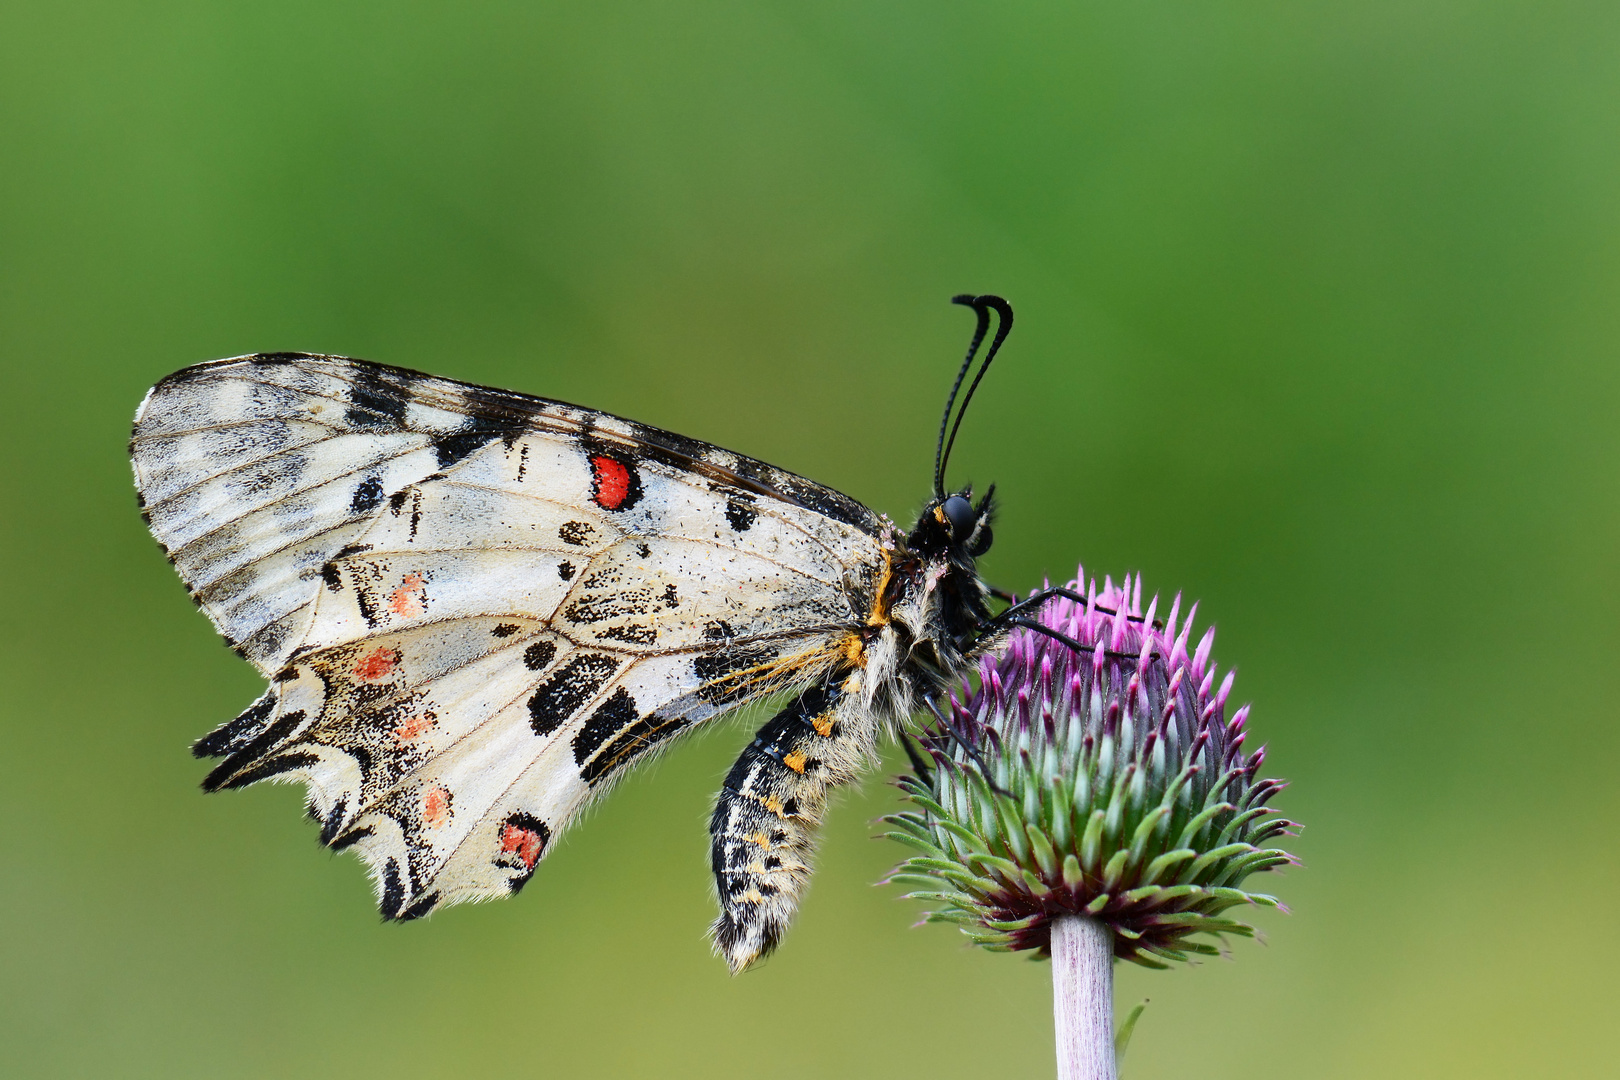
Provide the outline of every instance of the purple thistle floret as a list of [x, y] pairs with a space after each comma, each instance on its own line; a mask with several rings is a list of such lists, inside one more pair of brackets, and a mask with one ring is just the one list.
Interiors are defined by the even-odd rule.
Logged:
[[951, 701], [951, 731], [936, 724], [921, 739], [932, 765], [899, 780], [917, 810], [884, 818], [898, 830], [887, 835], [920, 850], [887, 879], [916, 889], [910, 896], [938, 904], [926, 920], [957, 923], [973, 941], [993, 950], [1049, 952], [1050, 920], [1068, 914], [1091, 916], [1112, 928], [1116, 957], [1152, 967], [1219, 951], [1196, 934], [1253, 936], [1252, 928], [1222, 914], [1241, 905], [1281, 906], [1275, 898], [1239, 888], [1249, 874], [1296, 862], [1290, 854], [1263, 845], [1295, 827], [1265, 805], [1285, 784], [1259, 776], [1265, 749], [1243, 755], [1249, 707], [1224, 716], [1234, 673], [1220, 677], [1211, 657], [1213, 626], [1192, 644], [1196, 604], [1183, 621], [1179, 595], [1161, 624], [1156, 596], [1142, 611], [1140, 578], [1086, 585], [1083, 568], [1070, 590], [1086, 589], [1086, 603], [1057, 599], [1041, 609], [1039, 621], [1076, 642], [1081, 649], [1025, 629], [1015, 629], [1000, 656], [981, 661], [977, 689], [968, 683]]

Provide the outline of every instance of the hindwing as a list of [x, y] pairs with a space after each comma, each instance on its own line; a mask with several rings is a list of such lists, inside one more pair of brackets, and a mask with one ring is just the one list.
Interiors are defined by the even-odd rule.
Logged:
[[867, 608], [883, 558], [880, 520], [847, 496], [742, 456], [591, 410], [341, 358], [294, 355], [251, 356], [187, 368], [156, 385], [136, 416], [133, 464], [146, 518], [196, 601], [237, 650], [273, 680], [267, 695], [197, 745], [198, 754], [223, 757], [204, 787], [237, 787], [263, 779], [305, 781], [326, 843], [355, 847], [374, 872], [384, 915], [413, 918], [442, 903], [508, 893], [523, 884], [554, 836], [593, 792], [649, 748], [722, 711], [822, 674]]

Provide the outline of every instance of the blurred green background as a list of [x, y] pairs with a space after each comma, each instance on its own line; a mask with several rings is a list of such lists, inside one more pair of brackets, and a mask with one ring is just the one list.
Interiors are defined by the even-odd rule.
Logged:
[[873, 882], [904, 850], [867, 838], [896, 793], [876, 776], [837, 807], [802, 921], [765, 969], [733, 981], [707, 950], [706, 808], [748, 725], [718, 725], [637, 774], [562, 843], [521, 898], [384, 927], [356, 862], [322, 853], [290, 787], [202, 797], [187, 743], [252, 700], [259, 682], [194, 611], [137, 517], [124, 451], [129, 419], [148, 384], [184, 364], [260, 349], [339, 352], [593, 405], [725, 445], [817, 478], [908, 521], [926, 490], [936, 415], [972, 320], [945, 300], [958, 290], [1002, 292], [1018, 306], [1019, 327], [963, 431], [953, 475], [999, 483], [1006, 505], [988, 574], [1020, 589], [1085, 566], [1202, 599], [1286, 792], [1306, 868], [1267, 883], [1295, 912], [1260, 916], [1268, 942], [1193, 969], [1119, 974], [1120, 1007], [1151, 997], [1126, 1066], [1129, 1077], [1612, 1077], [1620, 877], [1615, 772], [1620, 523], [1620, 7], [1580, 2], [1096, 2], [188, 3], [9, 5], [0, 14], [0, 526], [5, 583], [0, 633], [0, 1072], [21, 1077], [1033, 1076], [1052, 1072], [1048, 967], [973, 951]]

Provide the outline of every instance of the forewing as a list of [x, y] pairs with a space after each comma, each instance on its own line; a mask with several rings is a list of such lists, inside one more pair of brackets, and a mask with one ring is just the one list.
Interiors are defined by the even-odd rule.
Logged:
[[148, 521], [196, 599], [236, 647], [274, 680], [266, 697], [198, 744], [198, 753], [224, 757], [204, 786], [233, 787], [266, 779], [306, 781], [327, 843], [356, 847], [372, 868], [386, 916], [413, 917], [442, 902], [502, 894], [521, 886], [555, 834], [592, 792], [650, 747], [723, 710], [807, 678], [827, 666], [882, 561], [875, 517], [847, 497], [749, 459], [589, 410], [336, 358], [281, 356], [224, 361], [180, 372], [156, 386], [139, 412], [131, 451]]

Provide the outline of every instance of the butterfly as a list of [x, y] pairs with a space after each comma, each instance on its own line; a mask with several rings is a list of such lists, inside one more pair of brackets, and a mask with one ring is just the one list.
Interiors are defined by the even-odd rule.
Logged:
[[[196, 756], [220, 759], [202, 783], [207, 792], [265, 781], [303, 782], [324, 845], [357, 851], [371, 873], [384, 919], [408, 921], [450, 904], [517, 893], [570, 820], [635, 762], [693, 727], [773, 695], [794, 695], [745, 748], [726, 778], [711, 817], [711, 856], [721, 912], [711, 931], [716, 949], [737, 972], [773, 951], [797, 909], [829, 793], [870, 766], [880, 739], [924, 708], [948, 725], [938, 700], [1016, 624], [1049, 632], [1026, 614], [1051, 592], [1017, 603], [982, 580], [975, 562], [991, 545], [992, 488], [975, 504], [970, 488], [947, 493], [944, 473], [966, 406], [1013, 325], [1010, 305], [989, 295], [955, 297], [978, 315], [972, 342], [948, 398], [935, 457], [933, 494], [906, 532], [842, 493], [736, 453], [594, 410], [357, 360], [313, 354], [258, 354], [191, 366], [160, 380], [137, 410], [130, 451], [143, 516], [192, 596], [231, 646], [270, 681], [264, 696], [193, 746]], [[965, 396], [954, 407], [995, 315], [995, 335]], [[994, 598], [1013, 605], [992, 616]]]

